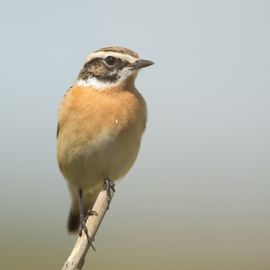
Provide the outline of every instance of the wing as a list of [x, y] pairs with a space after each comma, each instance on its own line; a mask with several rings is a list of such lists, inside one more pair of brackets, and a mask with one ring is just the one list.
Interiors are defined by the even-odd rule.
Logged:
[[61, 126], [60, 123], [61, 122], [58, 122], [57, 127], [56, 137], [57, 139], [60, 131]]
[[[57, 125], [56, 137], [57, 139], [60, 131], [61, 125], [61, 124], [59, 121]], [[69, 88], [66, 92], [64, 96], [65, 97], [69, 91], [73, 86], [69, 87]]]

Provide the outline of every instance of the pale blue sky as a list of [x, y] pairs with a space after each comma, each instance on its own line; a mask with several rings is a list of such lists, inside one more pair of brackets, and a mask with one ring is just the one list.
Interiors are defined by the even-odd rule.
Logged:
[[[66, 233], [66, 220], [70, 202], [65, 183], [57, 167], [55, 155], [55, 138], [58, 106], [65, 92], [75, 79], [88, 53], [101, 47], [115, 45], [128, 47], [138, 52], [142, 58], [154, 61], [155, 65], [140, 72], [136, 85], [148, 102], [149, 120], [139, 157], [133, 169], [117, 187], [117, 191], [110, 212], [106, 217], [96, 239], [97, 253], [89, 255], [87, 262], [88, 268], [105, 269], [112, 263], [116, 269], [163, 269], [170, 265], [169, 269], [236, 269], [270, 269], [269, 205], [270, 201], [270, 142], [270, 91], [270, 5], [268, 1], [171, 1], [63, 1], [2, 1], [0, 12], [0, 28], [1, 38], [0, 63], [1, 85], [0, 95], [1, 107], [0, 174], [1, 250], [0, 268], [17, 269], [16, 261], [20, 260], [23, 269], [36, 269], [40, 262], [45, 269], [60, 268], [75, 239]], [[43, 256], [51, 259], [43, 264]]]

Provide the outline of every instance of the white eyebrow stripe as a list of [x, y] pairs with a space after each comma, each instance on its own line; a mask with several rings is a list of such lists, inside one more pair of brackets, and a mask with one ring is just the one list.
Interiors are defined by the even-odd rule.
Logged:
[[122, 60], [127, 61], [130, 63], [132, 63], [136, 62], [139, 58], [134, 57], [130, 55], [115, 52], [103, 51], [97, 51], [99, 52], [95, 52], [88, 55], [86, 59], [86, 62], [88, 62], [95, 58], [101, 58], [105, 59], [107, 56], [111, 56], [122, 59]]

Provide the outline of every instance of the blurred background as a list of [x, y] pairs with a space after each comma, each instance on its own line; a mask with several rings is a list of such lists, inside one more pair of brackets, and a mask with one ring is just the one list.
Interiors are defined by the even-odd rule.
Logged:
[[142, 58], [153, 60], [155, 65], [142, 71], [137, 80], [137, 85], [147, 101], [149, 113], [148, 125], [137, 162], [124, 180], [117, 185], [117, 190], [110, 209], [96, 237], [95, 245], [97, 252], [89, 251], [84, 269], [122, 269], [245, 270], [270, 270], [270, 216], [269, 212], [270, 194], [270, 129], [269, 125], [270, 115], [270, 2], [260, 0], [194, 1], [126, 1], [122, 0], [106, 1], [51, 1], [15, 1], [2, 1], [0, 13], [1, 44], [0, 57], [1, 88], [0, 93], [1, 111], [0, 170], [0, 269], [61, 269], [77, 238], [67, 234], [66, 224], [70, 203], [69, 194], [64, 180], [58, 169], [55, 154], [55, 143], [58, 106], [65, 92], [74, 81], [83, 64], [87, 54], [101, 47], [112, 45], [125, 46], [138, 52]]

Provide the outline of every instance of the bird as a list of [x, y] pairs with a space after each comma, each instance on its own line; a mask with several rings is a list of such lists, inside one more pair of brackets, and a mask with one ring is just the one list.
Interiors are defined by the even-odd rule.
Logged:
[[95, 214], [92, 210], [93, 205], [100, 191], [106, 188], [108, 201], [110, 201], [110, 189], [114, 189], [114, 183], [126, 175], [136, 160], [147, 121], [147, 109], [145, 100], [135, 86], [135, 80], [139, 70], [154, 64], [152, 61], [141, 59], [137, 53], [130, 49], [122, 47], [112, 46], [99, 49], [88, 55], [85, 62], [74, 83], [65, 94], [59, 108], [57, 131], [57, 160], [59, 168], [67, 183], [71, 196], [71, 206], [67, 223], [68, 231], [72, 233], [79, 232], [80, 237], [86, 226], [86, 220], [89, 215]]

